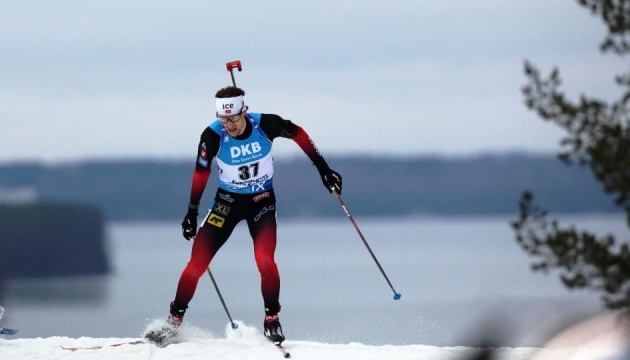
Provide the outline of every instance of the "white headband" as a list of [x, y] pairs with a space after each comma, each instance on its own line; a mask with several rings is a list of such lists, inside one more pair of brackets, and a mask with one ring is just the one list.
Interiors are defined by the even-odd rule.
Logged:
[[244, 105], [243, 96], [236, 96], [238, 97], [226, 98], [216, 98], [216, 108], [218, 116], [229, 116], [239, 114], [243, 108]]

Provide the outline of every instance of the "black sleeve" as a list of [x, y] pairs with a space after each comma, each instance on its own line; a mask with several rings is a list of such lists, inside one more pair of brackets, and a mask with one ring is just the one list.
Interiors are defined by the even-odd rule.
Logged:
[[199, 161], [199, 159], [204, 159], [208, 161], [208, 166], [212, 160], [218, 153], [220, 140], [220, 136], [208, 126], [201, 134], [198, 149], [198, 157], [197, 166], [203, 165]]
[[286, 120], [279, 116], [274, 114], [265, 114], [261, 114], [260, 126], [263, 131], [269, 138], [271, 141], [277, 137], [292, 138], [295, 133], [296, 126], [290, 120]]

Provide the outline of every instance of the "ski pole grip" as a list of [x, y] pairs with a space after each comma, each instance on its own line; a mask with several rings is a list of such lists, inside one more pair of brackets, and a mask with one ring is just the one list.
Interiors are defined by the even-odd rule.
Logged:
[[236, 68], [239, 72], [242, 71], [242, 65], [240, 60], [237, 60], [226, 63], [227, 72], [228, 71], [232, 72], [232, 70]]

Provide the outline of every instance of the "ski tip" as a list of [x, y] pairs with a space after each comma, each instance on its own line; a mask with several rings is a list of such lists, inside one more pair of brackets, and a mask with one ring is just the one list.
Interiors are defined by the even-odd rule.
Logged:
[[20, 330], [18, 329], [12, 329], [4, 328], [0, 328], [0, 334], [5, 335], [15, 335]]
[[394, 297], [392, 298], [395, 300], [399, 300], [401, 298], [401, 294], [399, 293], [395, 293]]
[[283, 353], [283, 357], [286, 358], [291, 358], [291, 354], [281, 345], [276, 345], [277, 348]]

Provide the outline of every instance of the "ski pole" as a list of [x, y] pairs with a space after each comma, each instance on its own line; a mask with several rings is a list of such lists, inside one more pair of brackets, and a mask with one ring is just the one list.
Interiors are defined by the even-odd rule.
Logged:
[[376, 257], [366, 240], [355, 221], [346, 206], [340, 195], [333, 189], [333, 194], [338, 200], [347, 216], [353, 225], [362, 241], [369, 252], [380, 271], [390, 287], [394, 294], [393, 300], [398, 300], [401, 298], [401, 294], [396, 291], [393, 286], [382, 267]]
[[233, 73], [233, 69], [236, 68], [239, 72], [242, 71], [242, 66], [240, 60], [236, 60], [226, 63], [227, 72], [228, 70], [230, 73], [233, 86], [236, 87], [236, 85], [235, 78]]
[[[216, 281], [211, 271], [209, 265], [206, 270], [211, 279], [212, 282], [219, 298], [226, 313], [231, 324], [232, 329], [237, 329], [238, 325], [233, 321], [223, 297]], [[236, 60], [226, 63], [227, 72], [228, 70], [230, 73], [233, 85], [236, 87], [236, 84], [233, 72], [234, 67], [239, 71], [242, 71], [242, 66], [240, 60]]]
[[212, 274], [210, 270], [210, 269], [209, 265], [207, 268], [207, 272], [211, 279], [217, 293], [225, 311], [231, 324], [232, 329], [237, 329], [239, 325], [235, 323], [232, 318], [230, 314], [226, 304], [213, 275]]

